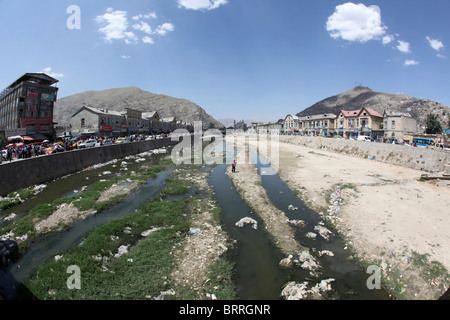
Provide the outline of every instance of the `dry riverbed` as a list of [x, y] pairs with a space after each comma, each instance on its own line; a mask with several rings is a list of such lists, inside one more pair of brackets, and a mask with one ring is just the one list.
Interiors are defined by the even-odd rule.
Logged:
[[[330, 221], [347, 241], [349, 250], [353, 250], [353, 256], [365, 265], [375, 264], [381, 268], [383, 285], [392, 293], [392, 298], [405, 299], [436, 299], [446, 291], [450, 284], [448, 272], [450, 268], [449, 230], [450, 224], [448, 213], [450, 206], [450, 188], [419, 180], [423, 172], [416, 170], [357, 157], [285, 143], [279, 143], [279, 175], [298, 195], [307, 205], [319, 212]], [[261, 154], [273, 163], [269, 153]]]

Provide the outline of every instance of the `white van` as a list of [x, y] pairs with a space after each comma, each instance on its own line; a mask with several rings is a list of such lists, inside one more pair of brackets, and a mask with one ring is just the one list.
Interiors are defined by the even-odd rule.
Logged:
[[372, 138], [368, 136], [365, 136], [362, 135], [358, 136], [357, 140], [360, 141], [364, 141], [371, 142], [372, 140]]

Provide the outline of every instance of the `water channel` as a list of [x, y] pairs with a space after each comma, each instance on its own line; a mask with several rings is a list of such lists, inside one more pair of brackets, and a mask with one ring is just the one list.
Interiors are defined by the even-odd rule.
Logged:
[[[298, 267], [283, 270], [279, 265], [280, 260], [286, 257], [275, 246], [264, 230], [260, 217], [250, 209], [237, 192], [225, 172], [227, 163], [213, 167], [208, 181], [215, 193], [216, 199], [223, 212], [223, 225], [230, 237], [236, 241], [237, 245], [229, 254], [229, 259], [235, 263], [235, 279], [239, 300], [278, 300], [283, 287], [289, 281], [303, 282], [310, 277], [309, 272]], [[329, 250], [335, 253], [333, 257], [318, 257], [321, 267], [321, 274], [319, 279], [334, 278], [332, 285], [334, 294], [333, 299], [388, 299], [387, 293], [382, 290], [369, 290], [366, 285], [368, 275], [353, 261], [349, 259], [349, 254], [344, 248], [342, 240], [335, 234], [329, 241], [317, 237], [314, 241], [305, 237], [305, 233], [312, 230], [321, 220], [319, 214], [309, 209], [275, 173], [270, 175], [261, 175], [263, 186], [266, 190], [270, 199], [275, 206], [286, 213], [289, 219], [301, 219], [307, 222], [307, 226], [296, 233], [296, 240], [305, 247], [312, 248], [314, 252], [321, 250]], [[8, 288], [1, 293], [6, 299], [29, 298], [33, 295], [19, 285], [32, 271], [46, 260], [74, 246], [79, 245], [92, 228], [133, 212], [142, 203], [151, 200], [162, 189], [165, 180], [171, 172], [169, 168], [141, 187], [122, 202], [106, 211], [76, 224], [70, 229], [37, 241], [25, 256], [10, 267], [9, 271], [0, 273], [0, 287]], [[41, 194], [19, 206], [12, 209], [18, 216], [26, 214], [30, 209], [40, 203], [47, 203], [55, 199], [69, 196], [77, 189], [100, 180], [104, 171], [111, 171], [111, 174], [120, 174], [120, 166], [112, 164], [101, 168], [85, 171], [51, 182]], [[234, 224], [243, 217], [250, 217], [258, 221], [259, 228], [255, 230], [250, 227], [238, 228]], [[262, 161], [255, 161], [259, 158], [253, 152], [252, 157], [259, 172], [274, 170]], [[141, 164], [158, 164], [160, 157], [156, 156], [140, 164], [130, 164], [128, 170], [137, 170]], [[295, 212], [287, 209], [289, 204], [299, 208]]]

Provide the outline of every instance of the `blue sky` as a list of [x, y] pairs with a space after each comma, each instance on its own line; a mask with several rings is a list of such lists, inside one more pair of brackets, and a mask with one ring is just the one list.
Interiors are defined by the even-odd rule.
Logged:
[[[85, 91], [135, 86], [150, 92], [191, 100], [217, 119], [228, 118], [272, 121], [300, 111], [325, 98], [345, 91], [357, 85], [364, 85], [376, 91], [405, 94], [419, 98], [435, 100], [450, 106], [450, 53], [447, 48], [450, 43], [450, 0], [417, 1], [413, 0], [346, 1], [326, 0], [143, 0], [116, 1], [53, 0], [0, 0], [0, 37], [2, 41], [0, 53], [0, 91], [26, 72], [45, 72], [59, 79], [59, 98]], [[76, 5], [80, 12], [71, 10], [70, 5]]]

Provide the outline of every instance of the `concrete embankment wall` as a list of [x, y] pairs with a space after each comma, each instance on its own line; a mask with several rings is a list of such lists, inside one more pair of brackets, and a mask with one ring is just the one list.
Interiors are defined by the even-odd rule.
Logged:
[[0, 167], [0, 195], [4, 196], [13, 191], [32, 185], [45, 183], [59, 177], [74, 173], [93, 165], [148, 151], [180, 143], [177, 141], [173, 142], [169, 137], [164, 139], [134, 142], [117, 144], [71, 151], [50, 155], [39, 156], [39, 157], [13, 161], [12, 163], [4, 162]]
[[441, 172], [445, 170], [449, 172], [450, 158], [450, 152], [409, 146], [388, 144], [384, 143], [370, 142], [341, 139], [315, 137], [293, 136], [288, 136], [280, 135], [280, 142], [285, 142], [295, 145], [299, 145], [315, 149], [322, 149], [365, 158], [420, 170], [424, 170], [432, 172], [436, 171]]

